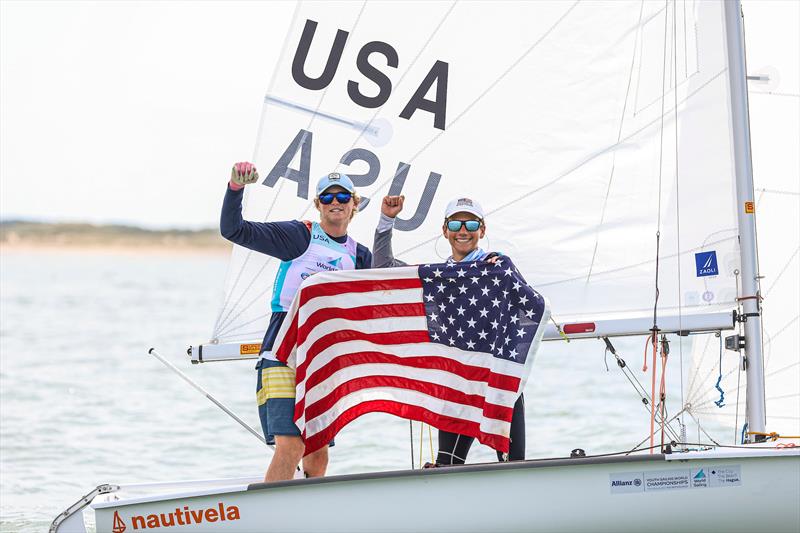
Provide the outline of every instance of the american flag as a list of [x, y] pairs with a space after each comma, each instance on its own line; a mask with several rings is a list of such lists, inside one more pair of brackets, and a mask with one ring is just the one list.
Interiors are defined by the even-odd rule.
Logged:
[[368, 412], [387, 412], [403, 418], [422, 421], [440, 429], [470, 436], [501, 452], [507, 452], [513, 407], [526, 381], [549, 314], [545, 299], [527, 284], [509, 258], [500, 257], [495, 264], [484, 262], [434, 264], [399, 268], [315, 273], [302, 284], [275, 342], [277, 358], [296, 370], [296, 399], [295, 420], [310, 454], [325, 445], [349, 422]]

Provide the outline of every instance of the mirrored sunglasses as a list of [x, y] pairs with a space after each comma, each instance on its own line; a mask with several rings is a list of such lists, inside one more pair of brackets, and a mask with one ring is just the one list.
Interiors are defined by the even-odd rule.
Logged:
[[479, 220], [469, 220], [465, 221], [455, 220], [451, 220], [447, 222], [447, 227], [449, 231], [456, 232], [460, 230], [462, 226], [466, 227], [467, 231], [473, 232], [479, 230], [481, 223]]
[[319, 201], [323, 204], [328, 205], [332, 203], [335, 197], [339, 204], [346, 204], [350, 202], [352, 198], [352, 194], [348, 192], [338, 192], [336, 193], [323, 193], [319, 195]]

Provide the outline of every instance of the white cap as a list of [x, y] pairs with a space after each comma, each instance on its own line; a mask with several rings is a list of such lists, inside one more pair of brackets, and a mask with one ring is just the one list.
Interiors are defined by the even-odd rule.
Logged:
[[322, 193], [329, 188], [333, 186], [339, 186], [351, 193], [355, 193], [355, 187], [350, 177], [342, 173], [336, 173], [334, 172], [320, 178], [317, 184], [316, 191], [318, 195]]
[[484, 211], [479, 203], [469, 198], [457, 198], [448, 203], [445, 212], [445, 218], [448, 218], [457, 213], [462, 212], [472, 213], [481, 219], [484, 219]]

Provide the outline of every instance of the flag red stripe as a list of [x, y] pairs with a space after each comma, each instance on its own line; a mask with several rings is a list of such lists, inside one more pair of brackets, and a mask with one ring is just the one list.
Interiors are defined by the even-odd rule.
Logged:
[[[494, 388], [513, 392], [517, 391], [521, 380], [517, 377], [493, 372], [489, 368], [465, 364], [451, 358], [442, 356], [406, 356], [402, 357], [387, 353], [376, 351], [360, 351], [346, 354], [336, 357], [322, 367], [314, 371], [305, 382], [306, 390], [310, 390], [315, 386], [327, 379], [336, 372], [342, 369], [363, 364], [391, 364], [408, 367], [445, 371], [469, 380], [486, 382]], [[420, 351], [424, 351], [425, 345], [420, 345]]]
[[359, 293], [375, 291], [398, 290], [402, 289], [421, 288], [423, 284], [419, 278], [405, 278], [401, 279], [365, 280], [323, 283], [301, 288], [299, 306], [300, 308], [313, 298], [324, 296], [333, 296], [344, 295], [347, 293]]
[[475, 394], [467, 394], [460, 390], [440, 384], [397, 376], [373, 375], [350, 380], [337, 386], [328, 394], [316, 402], [307, 405], [305, 412], [306, 423], [331, 409], [337, 401], [352, 393], [365, 389], [384, 387], [416, 391], [434, 398], [476, 408], [482, 410], [484, 418], [491, 418], [500, 420], [510, 423], [513, 413], [513, 408], [489, 404], [483, 396]]
[[384, 400], [372, 400], [361, 403], [346, 410], [331, 424], [321, 431], [305, 439], [305, 454], [307, 455], [322, 448], [337, 434], [339, 430], [362, 415], [372, 412], [383, 412], [391, 414], [407, 419], [421, 421], [443, 430], [469, 436], [477, 437], [480, 442], [502, 452], [507, 453], [509, 449], [509, 438], [498, 435], [481, 432], [479, 423], [441, 415], [419, 406]]
[[325, 308], [316, 311], [309, 316], [300, 327], [296, 341], [297, 345], [302, 345], [306, 341], [309, 334], [314, 328], [323, 322], [333, 319], [342, 319], [356, 321], [387, 318], [421, 316], [425, 316], [425, 306], [421, 303], [403, 303], [399, 304], [371, 305], [351, 308]]
[[296, 382], [299, 383], [306, 379], [306, 372], [309, 365], [319, 353], [337, 343], [355, 340], [361, 340], [380, 345], [389, 345], [411, 343], [426, 343], [430, 341], [427, 330], [418, 330], [398, 331], [386, 333], [366, 333], [355, 330], [340, 330], [321, 337], [308, 348], [305, 359], [296, 369]]
[[287, 330], [283, 339], [275, 352], [275, 355], [278, 360], [285, 363], [287, 360], [292, 350], [297, 344], [296, 344], [298, 329], [298, 315], [294, 314], [291, 318], [292, 322]]

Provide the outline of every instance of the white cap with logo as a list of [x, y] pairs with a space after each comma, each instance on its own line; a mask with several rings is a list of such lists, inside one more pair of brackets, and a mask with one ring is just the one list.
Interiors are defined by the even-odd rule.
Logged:
[[457, 198], [448, 203], [445, 212], [445, 218], [448, 218], [457, 213], [464, 212], [475, 215], [481, 219], [484, 219], [484, 211], [479, 203], [469, 198]]
[[340, 173], [331, 173], [325, 176], [324, 176], [318, 181], [316, 189], [317, 195], [319, 195], [327, 189], [333, 186], [339, 186], [351, 193], [355, 193], [355, 188], [353, 182], [346, 174]]

